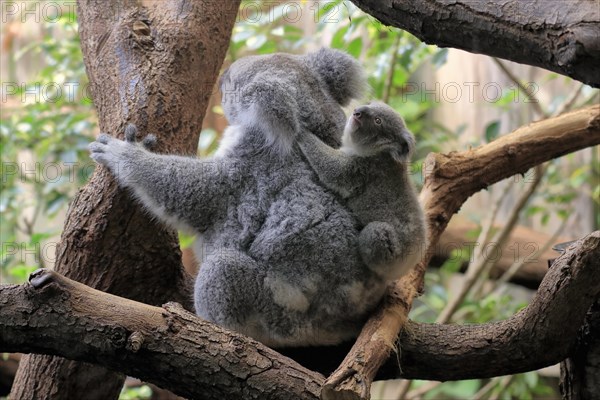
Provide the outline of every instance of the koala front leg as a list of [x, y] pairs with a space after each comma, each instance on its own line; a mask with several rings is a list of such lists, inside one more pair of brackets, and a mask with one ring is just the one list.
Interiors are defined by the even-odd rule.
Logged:
[[332, 190], [344, 197], [348, 197], [354, 193], [360, 185], [360, 175], [357, 170], [357, 165], [352, 156], [346, 154], [341, 151], [332, 148], [323, 142], [313, 134], [308, 132], [303, 132], [298, 142], [301, 149], [308, 162], [316, 173], [323, 184]]
[[152, 135], [144, 139], [141, 145], [135, 142], [135, 128], [128, 127], [126, 131], [126, 141], [121, 141], [103, 133], [89, 146], [91, 156], [96, 162], [105, 166], [111, 171], [120, 186], [129, 189], [140, 202], [152, 213], [160, 219], [176, 227], [203, 231], [217, 215], [218, 216], [224, 206], [222, 200], [229, 192], [228, 176], [229, 169], [222, 160], [204, 160], [188, 157], [154, 154], [145, 149], [153, 146], [155, 139]]

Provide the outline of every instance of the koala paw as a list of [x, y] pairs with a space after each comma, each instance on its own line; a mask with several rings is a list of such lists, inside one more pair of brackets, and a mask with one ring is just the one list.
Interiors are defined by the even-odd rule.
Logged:
[[[130, 175], [129, 167], [135, 163], [135, 159], [140, 153], [144, 151], [136, 142], [137, 129], [134, 125], [130, 124], [125, 128], [125, 140], [120, 140], [112, 137], [104, 133], [100, 134], [97, 139], [88, 146], [91, 158], [99, 164], [103, 165], [109, 169], [121, 184], [126, 184]], [[148, 135], [141, 143], [144, 149], [150, 149], [156, 146], [156, 137], [153, 135]]]
[[362, 259], [370, 268], [375, 268], [393, 263], [395, 258], [398, 239], [396, 234], [390, 224], [383, 222], [371, 222], [360, 232], [359, 239], [359, 248]]
[[91, 158], [98, 163], [107, 167], [112, 171], [115, 172], [120, 169], [122, 163], [126, 160], [129, 147], [133, 147], [129, 143], [114, 138], [102, 132], [98, 137], [95, 142], [93, 142], [88, 146]]

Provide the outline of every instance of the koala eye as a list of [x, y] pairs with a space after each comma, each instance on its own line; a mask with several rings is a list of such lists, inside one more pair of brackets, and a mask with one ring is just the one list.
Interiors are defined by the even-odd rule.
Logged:
[[375, 118], [374, 122], [378, 125], [381, 125], [382, 122], [380, 118]]

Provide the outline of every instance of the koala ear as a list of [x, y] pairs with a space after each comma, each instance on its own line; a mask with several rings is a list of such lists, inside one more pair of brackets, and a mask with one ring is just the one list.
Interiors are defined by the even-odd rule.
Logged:
[[413, 135], [407, 130], [405, 130], [402, 135], [403, 140], [399, 143], [397, 147], [391, 150], [391, 154], [394, 160], [399, 163], [402, 163], [410, 161], [412, 157], [415, 150], [415, 140]]
[[225, 69], [219, 78], [218, 82], [218, 86], [222, 92], [223, 90], [224, 92], [224, 85], [228, 82], [230, 78], [229, 79], [230, 72], [230, 68], [226, 68], [228, 69]]
[[261, 73], [256, 75], [251, 82], [244, 87], [241, 94], [242, 100], [240, 115], [240, 124], [248, 126], [256, 126], [264, 133], [267, 146], [272, 148], [280, 154], [285, 154], [291, 150], [300, 130], [300, 107], [296, 98], [296, 94], [292, 87], [283, 80], [278, 79], [274, 74]]
[[340, 105], [345, 106], [349, 104], [352, 99], [358, 99], [362, 97], [368, 86], [364, 71], [358, 61], [351, 56], [341, 51], [322, 47], [319, 51], [307, 54], [305, 58], [307, 65], [321, 77], [326, 84], [329, 93]]

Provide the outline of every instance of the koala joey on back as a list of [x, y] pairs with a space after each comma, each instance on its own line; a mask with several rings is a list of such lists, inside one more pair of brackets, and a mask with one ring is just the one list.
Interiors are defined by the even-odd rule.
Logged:
[[222, 105], [229, 124], [215, 156], [202, 159], [154, 153], [135, 141], [137, 135], [134, 128], [129, 127], [124, 141], [102, 133], [90, 146], [92, 158], [109, 169], [121, 187], [127, 189], [148, 212], [173, 227], [191, 231], [199, 237], [194, 249], [200, 268], [195, 285], [194, 301], [197, 315], [205, 319], [255, 338], [267, 345], [275, 347], [335, 344], [356, 337], [365, 321], [384, 294], [389, 280], [365, 265], [359, 251], [360, 222], [338, 195], [323, 185], [297, 147], [298, 137], [306, 135], [316, 137], [330, 146], [339, 147], [346, 120], [342, 107], [362, 95], [366, 82], [362, 68], [351, 56], [336, 50], [322, 49], [305, 55], [275, 54], [242, 58], [233, 63], [221, 77]]
[[334, 150], [312, 135], [304, 135], [298, 140], [302, 151], [323, 184], [347, 200], [348, 205], [363, 226], [358, 238], [361, 257], [367, 266], [386, 279], [396, 279], [407, 273], [418, 261], [426, 240], [426, 230], [423, 212], [419, 204], [416, 192], [408, 176], [408, 165], [415, 146], [414, 137], [406, 127], [400, 115], [384, 103], [376, 102], [356, 108], [348, 120], [344, 132], [341, 150]]

